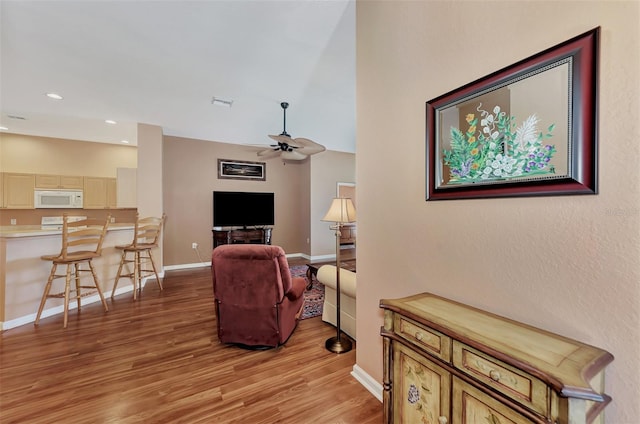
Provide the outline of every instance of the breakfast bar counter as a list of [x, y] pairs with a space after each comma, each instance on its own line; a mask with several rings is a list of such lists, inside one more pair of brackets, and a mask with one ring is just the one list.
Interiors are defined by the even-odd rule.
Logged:
[[[51, 270], [51, 261], [43, 261], [40, 256], [55, 254], [60, 251], [62, 244], [61, 229], [54, 229], [33, 225], [17, 226], [0, 226], [0, 320], [3, 330], [34, 321], [46, 282]], [[102, 257], [92, 260], [103, 292], [110, 295], [120, 261], [120, 252], [114, 246], [130, 243], [133, 238], [134, 225], [126, 223], [114, 223], [109, 225], [103, 244]], [[61, 312], [63, 308], [63, 299], [49, 299], [45, 307], [42, 318]], [[64, 281], [55, 281], [52, 292], [64, 286]], [[95, 301], [94, 296], [83, 299], [83, 305]], [[70, 308], [75, 307], [75, 302], [71, 302]], [[123, 283], [123, 288], [132, 288]], [[72, 320], [73, 313], [69, 316]]]

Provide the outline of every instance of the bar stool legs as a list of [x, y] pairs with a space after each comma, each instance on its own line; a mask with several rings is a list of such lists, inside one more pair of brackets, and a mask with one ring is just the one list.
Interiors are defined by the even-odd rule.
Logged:
[[[141, 218], [136, 213], [136, 220], [134, 228], [134, 235], [131, 244], [116, 246], [116, 248], [122, 250], [121, 259], [111, 296], [113, 299], [120, 277], [126, 277], [132, 280], [133, 286], [133, 296], [136, 301], [138, 292], [142, 290], [142, 278], [148, 276], [155, 276], [159, 289], [163, 290], [162, 283], [157, 272], [153, 257], [152, 250], [158, 247], [158, 242], [164, 222], [167, 216], [163, 214], [162, 218], [154, 217]], [[152, 269], [144, 268], [149, 262]], [[122, 272], [125, 266], [128, 272]], [[134, 255], [131, 258], [126, 255]], [[133, 270], [130, 269], [130, 263], [133, 268]]]
[[[116, 247], [123, 250], [119, 267], [112, 291], [111, 298], [115, 296], [116, 289], [120, 278], [125, 277], [130, 279], [133, 284], [133, 296], [135, 301], [137, 298], [138, 291], [142, 292], [142, 281], [145, 276], [155, 276], [156, 281], [160, 290], [163, 290], [162, 282], [157, 272], [152, 253], [150, 248], [145, 248], [130, 246], [118, 246]], [[147, 264], [151, 264], [151, 269], [144, 268]], [[128, 265], [132, 263], [133, 271]], [[128, 254], [134, 255], [130, 258]], [[123, 273], [123, 268], [126, 268]]]
[[[82, 294], [82, 289], [91, 289], [96, 290], [106, 313], [109, 309], [100, 287], [98, 278], [91, 261], [86, 261], [90, 269], [82, 269], [79, 262], [66, 263], [66, 270], [65, 274], [56, 274], [57, 268], [59, 264], [54, 262], [52, 268], [51, 272], [44, 290], [37, 314], [34, 324], [39, 325], [40, 318], [46, 302], [47, 298], [64, 298], [64, 310], [63, 327], [67, 329], [68, 321], [69, 301], [72, 297], [76, 299], [78, 312], [81, 310], [81, 298], [91, 293]], [[65, 282], [64, 292], [54, 294], [50, 294], [51, 289], [53, 282], [56, 278], [64, 278]], [[90, 272], [93, 279], [94, 285], [81, 285], [81, 272]], [[75, 290], [71, 290], [71, 280], [74, 279]]]

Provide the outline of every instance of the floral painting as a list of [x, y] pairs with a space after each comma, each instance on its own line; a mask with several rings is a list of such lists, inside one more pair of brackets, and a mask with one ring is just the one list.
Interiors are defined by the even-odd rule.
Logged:
[[599, 27], [449, 91], [426, 102], [426, 201], [460, 199], [587, 194], [597, 194], [598, 178], [597, 158], [598, 154], [597, 126], [598, 120], [598, 71]]
[[462, 130], [455, 127], [450, 128], [450, 149], [443, 149], [443, 160], [450, 170], [450, 184], [519, 178], [556, 173], [551, 160], [556, 152], [555, 146], [546, 141], [553, 136], [554, 124], [549, 125], [544, 132], [538, 129], [539, 119], [535, 113], [518, 123], [516, 116], [511, 116], [501, 110], [500, 106], [495, 106], [490, 113], [483, 109], [480, 103], [476, 113], [467, 114], [465, 119], [468, 126]]

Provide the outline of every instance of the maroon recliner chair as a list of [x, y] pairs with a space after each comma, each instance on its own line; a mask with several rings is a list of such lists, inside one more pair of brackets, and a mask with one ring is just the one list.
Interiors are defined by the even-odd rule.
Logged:
[[213, 288], [215, 300], [218, 335], [220, 342], [237, 344], [249, 347], [275, 347], [285, 343], [296, 327], [303, 306], [306, 281], [302, 276], [292, 278], [284, 250], [278, 246], [251, 244], [220, 245], [213, 250], [212, 261]]

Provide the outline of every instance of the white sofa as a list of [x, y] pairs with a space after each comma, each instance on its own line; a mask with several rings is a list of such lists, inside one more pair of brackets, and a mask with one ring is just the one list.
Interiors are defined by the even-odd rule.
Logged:
[[[341, 319], [341, 330], [355, 340], [356, 338], [356, 273], [340, 268], [340, 287], [342, 294], [340, 299]], [[332, 265], [323, 265], [318, 269], [317, 276], [318, 281], [325, 286], [325, 295], [323, 309], [322, 320], [336, 326], [336, 267]]]

